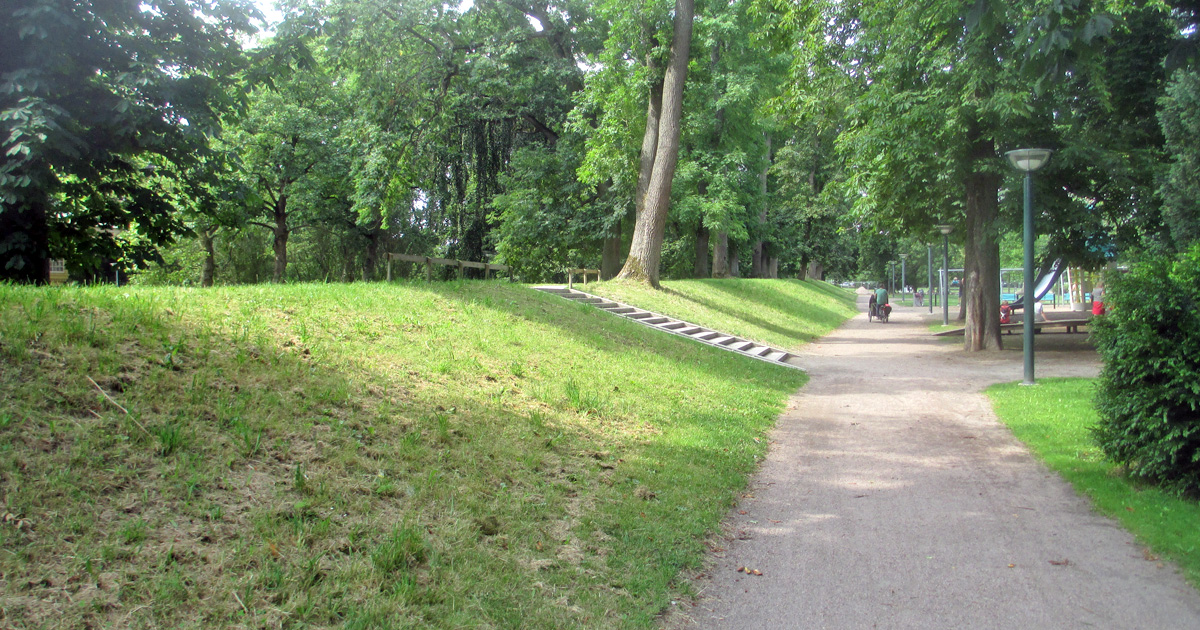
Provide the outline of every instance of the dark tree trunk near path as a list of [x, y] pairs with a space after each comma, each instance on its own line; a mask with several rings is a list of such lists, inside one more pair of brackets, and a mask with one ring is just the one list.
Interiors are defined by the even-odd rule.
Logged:
[[709, 230], [700, 224], [696, 231], [695, 257], [694, 264], [693, 276], [697, 278], [704, 278], [708, 276]]
[[967, 177], [965, 184], [966, 227], [965, 232], [965, 288], [963, 298], [966, 305], [966, 316], [964, 348], [968, 351], [999, 350], [1002, 346], [999, 316], [999, 246], [997, 237], [998, 199], [1000, 175], [982, 171], [983, 162], [995, 156], [995, 147], [992, 138], [984, 136], [978, 125], [972, 125], [968, 132], [972, 147], [971, 151], [976, 170]]
[[200, 284], [201, 287], [209, 287], [213, 286], [215, 278], [215, 254], [214, 239], [217, 229], [206, 227], [197, 227], [196, 231], [202, 249], [204, 253], [204, 258], [202, 262]]
[[713, 246], [712, 278], [726, 278], [730, 277], [731, 273], [729, 265], [729, 253], [728, 232], [719, 232]]
[[629, 256], [618, 278], [642, 281], [655, 288], [659, 288], [659, 271], [666, 220], [670, 207], [670, 194], [678, 158], [683, 94], [690, 48], [694, 10], [694, 0], [675, 0], [675, 25], [669, 64], [664, 78], [661, 116], [653, 170], [645, 198], [645, 205], [642, 215], [637, 217]]
[[768, 175], [771, 163], [771, 136], [768, 131], [765, 135], [765, 163], [759, 175], [760, 181], [760, 193], [763, 204], [759, 214], [758, 221], [759, 238], [755, 241], [753, 251], [752, 273], [755, 277], [762, 278], [770, 277], [764, 241], [761, 236], [767, 220], [767, 211]]

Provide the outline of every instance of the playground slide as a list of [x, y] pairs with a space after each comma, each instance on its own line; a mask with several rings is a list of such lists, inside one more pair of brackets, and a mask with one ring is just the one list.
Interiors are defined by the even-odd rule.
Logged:
[[[1065, 269], [1061, 258], [1053, 261], [1047, 270], [1042, 270], [1035, 285], [1035, 299], [1040, 301], [1050, 290], [1055, 284]], [[1010, 307], [1015, 310], [1023, 308], [1024, 296], [1020, 296]]]

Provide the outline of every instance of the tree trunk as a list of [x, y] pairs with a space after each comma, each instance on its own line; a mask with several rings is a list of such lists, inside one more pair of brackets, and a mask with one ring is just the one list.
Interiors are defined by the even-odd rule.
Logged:
[[616, 221], [609, 229], [603, 243], [601, 271], [601, 277], [606, 280], [615, 277], [621, 270], [622, 236], [622, 221]]
[[658, 74], [658, 67], [653, 56], [648, 53], [646, 64], [648, 74], [652, 77], [648, 101], [646, 127], [644, 134], [639, 156], [639, 175], [637, 185], [635, 201], [635, 221], [640, 221], [644, 213], [646, 194], [649, 188], [657, 153], [663, 93], [663, 84], [664, 78]]
[[715, 243], [713, 245], [713, 255], [712, 278], [726, 278], [730, 277], [729, 258], [728, 233], [723, 231], [718, 233]]
[[287, 243], [290, 233], [287, 222], [288, 217], [287, 210], [287, 195], [281, 194], [276, 201], [273, 214], [275, 225], [273, 229], [274, 237], [273, 245], [275, 257], [273, 283], [284, 283], [287, 261]]
[[774, 256], [770, 256], [768, 264], [768, 278], [774, 279], [778, 279], [779, 258]]
[[44, 195], [35, 194], [30, 198], [18, 199], [16, 203], [0, 205], [0, 274], [0, 281], [9, 280], [14, 282], [43, 285], [49, 283], [49, 230], [47, 222], [47, 209], [48, 201]]
[[214, 237], [217, 230], [207, 227], [203, 227], [196, 230], [204, 255], [201, 271], [200, 284], [201, 287], [213, 287], [215, 276], [215, 256]]
[[644, 212], [637, 218], [629, 256], [618, 278], [642, 281], [655, 288], [659, 288], [659, 270], [666, 219], [670, 208], [670, 193], [678, 158], [683, 90], [686, 76], [694, 10], [694, 0], [676, 0], [674, 37], [671, 47], [670, 61], [664, 78], [661, 116], [653, 169], [645, 197]]
[[696, 231], [695, 258], [693, 275], [697, 278], [704, 278], [708, 276], [708, 269], [709, 231], [701, 224]]
[[964, 301], [966, 305], [966, 315], [964, 348], [968, 351], [997, 350], [1002, 347], [1001, 332], [999, 320], [999, 248], [996, 232], [1000, 176], [982, 170], [985, 161], [995, 155], [994, 142], [983, 134], [976, 123], [968, 131], [975, 170], [967, 177], [965, 184], [966, 205]]
[[729, 277], [740, 277], [740, 272], [739, 268], [740, 264], [740, 258], [736, 242], [727, 246], [727, 256], [729, 272]]
[[764, 251], [764, 242], [762, 238], [762, 233], [765, 228], [767, 217], [767, 210], [768, 174], [771, 163], [771, 133], [765, 132], [765, 150], [766, 154], [763, 168], [759, 174], [760, 182], [760, 197], [763, 204], [759, 214], [757, 230], [758, 237], [754, 244], [753, 255], [753, 276], [761, 278], [770, 276], [767, 269], [767, 257]]

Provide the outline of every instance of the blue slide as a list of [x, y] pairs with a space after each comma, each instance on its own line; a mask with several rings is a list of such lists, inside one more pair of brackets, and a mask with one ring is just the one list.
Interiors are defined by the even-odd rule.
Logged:
[[[1066, 267], [1060, 257], [1052, 262], [1048, 269], [1039, 270], [1038, 278], [1035, 287], [1035, 300], [1041, 301], [1044, 297], [1057, 282]], [[1020, 296], [1011, 306], [1012, 310], [1023, 309], [1024, 296]]]

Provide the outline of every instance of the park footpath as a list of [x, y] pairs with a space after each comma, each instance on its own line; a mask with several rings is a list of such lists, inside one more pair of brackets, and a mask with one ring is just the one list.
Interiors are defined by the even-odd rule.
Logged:
[[[1020, 335], [1006, 336], [1007, 351], [965, 354], [960, 339], [931, 338], [927, 309], [898, 306], [887, 324], [868, 322], [865, 311], [798, 354], [812, 380], [790, 400], [772, 435], [769, 456], [725, 524], [728, 535], [695, 585], [700, 597], [695, 603], [678, 602], [664, 624], [671, 629], [859, 629], [868, 628], [959, 629], [1173, 629], [1200, 628], [1200, 597], [1169, 564], [1155, 558], [1114, 522], [1093, 512], [1088, 501], [1033, 457], [995, 417], [982, 390], [993, 383], [1021, 380]], [[1045, 333], [1037, 337], [1037, 376], [1095, 376], [1100, 365], [1084, 334]]]

